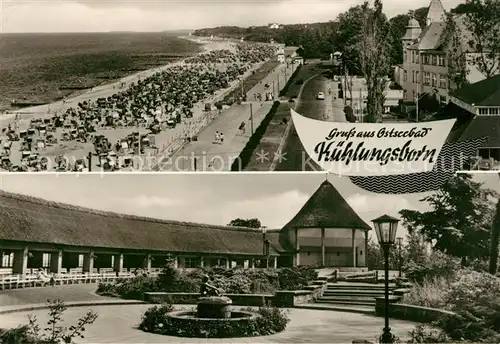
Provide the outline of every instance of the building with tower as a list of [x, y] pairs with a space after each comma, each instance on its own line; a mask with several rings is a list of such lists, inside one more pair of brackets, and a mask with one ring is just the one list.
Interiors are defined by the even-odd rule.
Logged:
[[[443, 105], [449, 102], [449, 90], [454, 88], [450, 87], [448, 66], [450, 57], [448, 51], [450, 48], [450, 42], [445, 42], [442, 37], [445, 29], [446, 12], [440, 0], [431, 0], [428, 11], [425, 28], [421, 28], [418, 22], [413, 17], [409, 22], [402, 40], [403, 49], [402, 82], [404, 100], [409, 101], [414, 101], [426, 95], [430, 95]], [[476, 82], [484, 79], [480, 72], [474, 66], [469, 66], [469, 71], [468, 76], [469, 82]], [[463, 50], [464, 54], [469, 55], [474, 54], [469, 49], [465, 41], [463, 44]], [[463, 31], [463, 25], [460, 18], [456, 17], [457, 26]]]

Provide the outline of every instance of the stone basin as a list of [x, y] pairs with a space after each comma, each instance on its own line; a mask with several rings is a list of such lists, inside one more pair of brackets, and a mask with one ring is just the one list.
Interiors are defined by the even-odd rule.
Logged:
[[232, 300], [227, 297], [219, 296], [213, 297], [204, 297], [199, 299], [197, 305], [197, 310], [196, 315], [198, 318], [225, 319], [231, 318], [231, 310]]

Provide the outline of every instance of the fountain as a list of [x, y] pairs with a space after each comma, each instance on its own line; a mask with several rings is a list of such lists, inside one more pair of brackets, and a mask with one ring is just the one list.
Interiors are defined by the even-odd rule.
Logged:
[[[200, 290], [201, 297], [198, 299], [196, 311], [175, 311], [167, 313], [165, 316], [175, 328], [179, 329], [179, 335], [204, 337], [209, 332], [214, 334], [209, 337], [228, 336], [228, 328], [240, 329], [247, 327], [261, 315], [255, 312], [238, 310], [234, 312], [231, 308], [232, 304], [232, 299], [221, 295], [219, 290], [215, 287], [209, 284], [209, 278], [205, 275]], [[196, 327], [200, 329], [197, 333], [182, 334], [183, 329], [190, 329]]]

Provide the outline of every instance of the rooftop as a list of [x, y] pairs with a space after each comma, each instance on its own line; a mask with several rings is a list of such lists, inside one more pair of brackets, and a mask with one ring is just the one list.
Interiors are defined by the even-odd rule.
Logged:
[[[101, 211], [54, 202], [28, 196], [0, 191], [0, 240], [34, 243], [48, 243], [60, 245], [158, 251], [173, 252], [197, 252], [223, 254], [261, 255], [263, 251], [262, 229], [222, 226], [156, 219]], [[271, 255], [282, 249], [278, 243], [278, 233], [270, 233], [269, 238], [271, 242]]]
[[319, 187], [295, 216], [284, 228], [345, 228], [367, 230], [371, 230], [371, 227], [365, 222], [359, 216], [351, 207], [334, 186], [330, 182], [326, 180]]
[[470, 105], [477, 106], [500, 106], [500, 74], [492, 77], [466, 86], [462, 88], [451, 93], [451, 97], [452, 96], [465, 102]]

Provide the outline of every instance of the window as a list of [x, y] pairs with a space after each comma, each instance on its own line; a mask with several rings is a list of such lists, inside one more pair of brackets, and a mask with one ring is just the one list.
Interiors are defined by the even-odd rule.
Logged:
[[48, 268], [50, 265], [50, 254], [48, 253], [43, 253], [42, 256], [42, 268]]
[[439, 84], [439, 88], [446, 89], [447, 87], [447, 76], [443, 74], [440, 74]]
[[415, 71], [412, 71], [412, 82], [415, 83], [416, 81], [415, 75]]
[[482, 115], [488, 115], [489, 111], [488, 110], [490, 109], [486, 108], [479, 108], [479, 114]]
[[11, 268], [13, 267], [14, 253], [2, 253], [3, 257], [2, 255], [1, 267], [6, 268]]
[[78, 268], [82, 268], [84, 264], [84, 256], [83, 254], [79, 254], [78, 257]]
[[196, 268], [201, 266], [201, 259], [198, 257], [185, 257], [184, 260], [184, 268]]
[[445, 58], [444, 55], [439, 55], [438, 61], [438, 65], [441, 66], [445, 67], [446, 66], [445, 62]]
[[429, 63], [429, 56], [430, 55], [426, 54], [424, 55], [423, 56], [423, 64], [428, 65]]
[[420, 82], [420, 75], [418, 71], [416, 73], [416, 83], [419, 84]]
[[439, 98], [440, 103], [443, 104], [447, 104], [447, 97], [444, 95], [440, 95]]
[[436, 73], [432, 73], [432, 87], [436, 87], [437, 85], [437, 77]]
[[432, 65], [437, 65], [437, 57], [436, 55], [432, 55]]
[[420, 61], [419, 56], [420, 58], [419, 53], [417, 50], [416, 55], [416, 63], [419, 63]]
[[362, 256], [363, 255], [363, 251], [361, 250], [360, 249], [359, 255]]
[[411, 62], [414, 63], [415, 63], [415, 52], [413, 51], [412, 50], [411, 55], [412, 55]]
[[417, 98], [416, 97], [416, 93], [414, 89], [412, 92], [413, 99]]
[[499, 108], [490, 108], [489, 110], [489, 114], [492, 115], [498, 115], [499, 113]]
[[407, 71], [404, 71], [403, 80], [404, 81], [406, 82], [407, 80]]
[[430, 73], [428, 72], [424, 72], [424, 85], [430, 85]]

